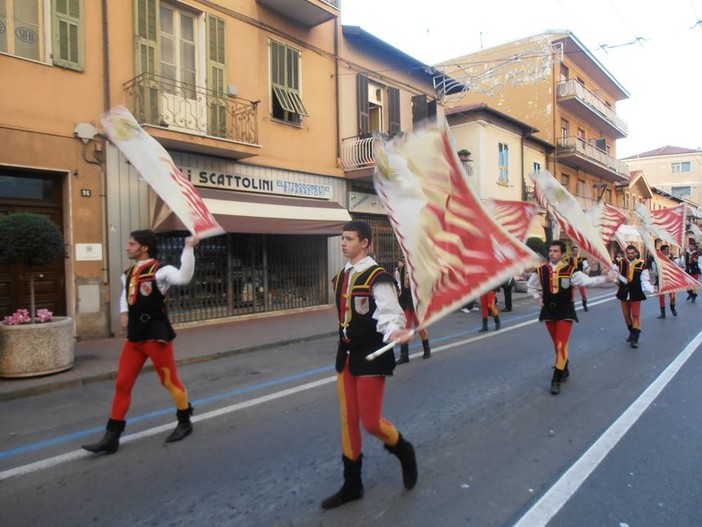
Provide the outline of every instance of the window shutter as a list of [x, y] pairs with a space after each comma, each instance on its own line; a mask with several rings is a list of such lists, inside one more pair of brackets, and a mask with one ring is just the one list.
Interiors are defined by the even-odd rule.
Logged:
[[401, 130], [400, 105], [400, 92], [398, 88], [388, 87], [388, 103], [389, 129], [388, 129], [390, 136]]
[[361, 74], [357, 74], [357, 97], [358, 119], [358, 135], [361, 137], [370, 134], [370, 112], [368, 96], [368, 78]]
[[430, 98], [427, 104], [427, 118], [431, 119], [436, 120], [437, 112], [437, 104], [436, 99], [432, 98]]
[[227, 87], [225, 41], [225, 24], [224, 20], [212, 15], [207, 15], [207, 59], [208, 63], [207, 76], [208, 100], [208, 134], [222, 138], [227, 136]]
[[426, 96], [422, 94], [423, 95], [412, 96], [412, 120], [413, 124], [421, 121], [427, 118], [428, 114], [428, 107], [427, 103]]
[[157, 72], [157, 49], [159, 0], [134, 0], [135, 4], [135, 70], [137, 77], [141, 76], [140, 80], [136, 82], [134, 106], [137, 120], [154, 124], [160, 124], [159, 113], [159, 96], [160, 90], [157, 80], [154, 76]]
[[53, 61], [55, 65], [78, 71], [84, 71], [84, 65], [83, 0], [52, 0], [52, 20], [53, 28], [52, 33]]

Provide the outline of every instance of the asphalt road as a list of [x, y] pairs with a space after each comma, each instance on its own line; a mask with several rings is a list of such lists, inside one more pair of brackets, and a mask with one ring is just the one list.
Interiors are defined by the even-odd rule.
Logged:
[[700, 340], [702, 307], [678, 300], [679, 317], [657, 320], [657, 299], [644, 302], [640, 348], [629, 348], [619, 306], [608, 290], [591, 290], [591, 311], [582, 313], [571, 338], [571, 377], [557, 397], [548, 393], [554, 355], [544, 326], [536, 322], [536, 307], [527, 299], [520, 300], [512, 313], [503, 315], [503, 331], [478, 335], [479, 313], [450, 315], [429, 329], [434, 355], [421, 361], [421, 344], [414, 342], [412, 362], [399, 367], [386, 386], [385, 414], [416, 447], [420, 474], [415, 490], [403, 490], [399, 462], [372, 437], [364, 436], [364, 499], [331, 511], [321, 511], [318, 503], [341, 485], [338, 405], [333, 373], [334, 339], [319, 339], [188, 366], [179, 370], [197, 410], [194, 435], [177, 444], [162, 443], [176, 421], [170, 399], [151, 372], [138, 381], [122, 446], [115, 456], [91, 456], [79, 447], [100, 437], [109, 409], [113, 386], [108, 382], [0, 403], [0, 526], [263, 526], [382, 525], [434, 526], [665, 526], [702, 525], [701, 485], [702, 399]]

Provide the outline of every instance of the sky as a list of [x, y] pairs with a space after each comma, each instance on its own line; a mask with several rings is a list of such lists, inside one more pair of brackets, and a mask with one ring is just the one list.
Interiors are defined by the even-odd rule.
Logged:
[[617, 102], [616, 111], [628, 124], [629, 136], [616, 142], [617, 157], [622, 158], [669, 145], [702, 150], [702, 0], [668, 0], [661, 2], [634, 0], [590, 0], [586, 2], [571, 0], [503, 0], [494, 3], [477, 0], [431, 0], [427, 2], [400, 0], [341, 0], [342, 24], [358, 26], [427, 65], [453, 58], [551, 30], [569, 30], [579, 39], [630, 95], [629, 99]]

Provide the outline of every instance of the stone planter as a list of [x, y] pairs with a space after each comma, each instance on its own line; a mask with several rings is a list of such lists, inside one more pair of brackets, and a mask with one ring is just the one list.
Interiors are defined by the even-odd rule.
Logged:
[[55, 317], [51, 322], [9, 326], [0, 323], [0, 377], [9, 378], [17, 378], [44, 375], [55, 373], [69, 369], [74, 364], [74, 331], [73, 320], [68, 317]]

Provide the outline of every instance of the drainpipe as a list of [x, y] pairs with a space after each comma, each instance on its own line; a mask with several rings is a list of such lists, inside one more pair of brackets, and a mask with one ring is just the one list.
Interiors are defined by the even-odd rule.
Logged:
[[[103, 284], [106, 288], [110, 282], [109, 263], [108, 255], [109, 253], [109, 247], [107, 201], [107, 173], [106, 159], [107, 153], [107, 140], [103, 145], [103, 153], [101, 171], [101, 190], [100, 195], [102, 212], [103, 230], [103, 255], [102, 262]], [[103, 87], [104, 109], [106, 112], [111, 108], [110, 85], [110, 68], [109, 45], [108, 18], [108, 0], [102, 0], [101, 6], [102, 10], [102, 36], [103, 58]], [[108, 299], [107, 308], [107, 315], [108, 331], [112, 336], [117, 328], [111, 328], [111, 310], [112, 303]]]
[[336, 102], [335, 107], [336, 129], [336, 156], [338, 160], [341, 157], [340, 152], [340, 97], [339, 74], [339, 33], [338, 16], [334, 20], [334, 41], [335, 79], [335, 86]]

